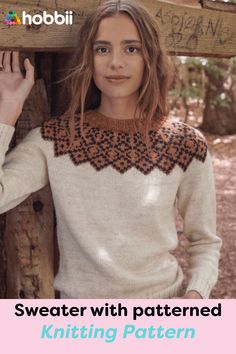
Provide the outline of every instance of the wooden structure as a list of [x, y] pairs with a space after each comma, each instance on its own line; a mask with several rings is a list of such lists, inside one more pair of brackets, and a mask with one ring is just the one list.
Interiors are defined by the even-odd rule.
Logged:
[[[236, 6], [228, 3], [214, 2], [203, 0], [200, 2], [208, 9], [191, 8], [162, 1], [148, 0], [141, 0], [149, 10], [156, 18], [160, 28], [162, 38], [169, 53], [177, 55], [190, 55], [226, 57], [234, 56], [236, 51], [236, 27], [235, 14], [227, 11], [233, 11]], [[73, 26], [63, 25], [59, 26], [55, 24], [49, 26], [44, 24], [38, 25], [24, 25], [8, 27], [4, 25], [0, 25], [0, 47], [4, 48], [21, 49], [35, 51], [71, 51], [78, 45], [77, 40], [77, 36], [80, 26], [89, 10], [102, 2], [98, 0], [70, 0], [66, 1], [62, 0], [55, 1], [43, 0], [35, 2], [36, 1], [5, 1], [1, 6], [1, 12], [3, 17], [10, 11], [15, 10], [19, 16], [23, 10], [32, 15], [41, 14], [44, 10], [53, 14], [55, 10], [65, 15], [65, 9], [73, 11]]]
[[[55, 1], [43, 0], [33, 1], [26, 0], [22, 1], [5, 1], [1, 4], [0, 15], [0, 50], [22, 50], [21, 59], [28, 53], [36, 69], [36, 83], [30, 95], [25, 104], [24, 109], [16, 127], [16, 132], [11, 146], [20, 141], [29, 130], [38, 125], [49, 116], [57, 114], [65, 108], [66, 102], [60, 99], [60, 85], [54, 86], [53, 81], [60, 78], [60, 73], [77, 44], [77, 35], [80, 27], [89, 10], [102, 2], [97, 0], [59, 0]], [[57, 252], [55, 252], [55, 228], [56, 220], [50, 191], [48, 187], [35, 193], [23, 203], [0, 217], [0, 298], [54, 298], [53, 281], [54, 274], [57, 269]], [[235, 5], [205, 0], [200, 1], [204, 9], [196, 7], [193, 8], [155, 0], [140, 0], [155, 16], [160, 28], [161, 37], [169, 54], [174, 55], [229, 57], [236, 55], [236, 22]], [[8, 11], [15, 10], [19, 16], [23, 10], [32, 15], [46, 11], [51, 14], [56, 10], [60, 13], [64, 13], [65, 9], [73, 11], [73, 26], [63, 25], [31, 25], [7, 26], [2, 23]]]

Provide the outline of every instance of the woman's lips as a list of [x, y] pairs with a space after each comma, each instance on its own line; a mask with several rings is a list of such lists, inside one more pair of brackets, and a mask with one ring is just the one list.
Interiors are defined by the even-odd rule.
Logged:
[[129, 79], [129, 77], [121, 76], [110, 76], [106, 77], [107, 80], [112, 83], [122, 83]]

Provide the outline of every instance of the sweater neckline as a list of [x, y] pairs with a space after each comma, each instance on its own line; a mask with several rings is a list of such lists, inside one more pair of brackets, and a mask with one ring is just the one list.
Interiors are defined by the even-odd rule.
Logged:
[[149, 135], [149, 146], [146, 146], [146, 142], [143, 138], [143, 132], [132, 133], [122, 132], [117, 133], [109, 130], [107, 126], [103, 129], [97, 129], [90, 126], [97, 125], [101, 125], [108, 120], [103, 117], [99, 120], [97, 114], [93, 112], [85, 115], [85, 120], [93, 119], [93, 124], [84, 122], [84, 137], [81, 133], [79, 116], [75, 123], [75, 138], [72, 145], [70, 141], [69, 123], [68, 119], [57, 119], [57, 117], [44, 122], [41, 127], [41, 132], [43, 139], [47, 140], [54, 141], [54, 152], [55, 158], [68, 153], [75, 166], [89, 162], [98, 172], [110, 165], [120, 173], [124, 173], [133, 167], [145, 174], [149, 174], [156, 167], [168, 175], [177, 164], [184, 172], [194, 158], [204, 162], [207, 154], [207, 145], [203, 137], [193, 128], [183, 123], [170, 121], [168, 119], [158, 132], [152, 130]]
[[[84, 121], [90, 125], [91, 127], [104, 129], [105, 130], [119, 131], [134, 132], [138, 130], [139, 131], [144, 131], [145, 129], [145, 125], [146, 123], [144, 119], [138, 118], [119, 119], [117, 118], [109, 117], [97, 111], [93, 110], [88, 110], [90, 111], [86, 111], [84, 117]], [[165, 120], [165, 118], [155, 120], [151, 122], [151, 128], [153, 128], [157, 129], [161, 127]]]

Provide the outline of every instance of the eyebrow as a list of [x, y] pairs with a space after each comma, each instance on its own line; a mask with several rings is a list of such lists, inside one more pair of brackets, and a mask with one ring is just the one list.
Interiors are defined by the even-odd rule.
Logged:
[[[129, 39], [121, 41], [121, 44], [126, 44], [137, 43], [141, 44], [141, 41], [140, 40], [132, 39]], [[96, 40], [98, 41], [94, 41], [93, 45], [102, 44], [110, 45], [113, 44], [109, 41], [103, 40]]]

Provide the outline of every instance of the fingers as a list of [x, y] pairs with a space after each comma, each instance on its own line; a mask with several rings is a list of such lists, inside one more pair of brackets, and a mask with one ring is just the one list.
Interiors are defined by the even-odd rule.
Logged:
[[12, 71], [15, 72], [20, 72], [19, 57], [19, 52], [13, 51], [12, 54]]
[[4, 51], [3, 64], [4, 72], [11, 72], [11, 63], [10, 65], [11, 58], [11, 53], [10, 51], [6, 51], [5, 53]]
[[25, 93], [25, 97], [27, 97], [31, 90], [34, 84], [34, 67], [30, 62], [28, 58], [27, 57], [24, 61], [24, 65], [26, 72], [25, 76], [25, 80], [24, 80], [22, 85], [22, 89]]
[[1, 51], [0, 52], [0, 68], [3, 68], [3, 62], [2, 64], [3, 57], [3, 53], [5, 52]]
[[30, 62], [29, 58], [24, 59], [24, 61], [25, 77], [24, 78], [21, 72], [19, 58], [19, 52], [15, 51], [12, 52], [8, 51], [0, 51], [0, 68], [3, 68], [0, 72], [7, 73], [13, 73], [11, 74], [17, 73], [19, 78], [19, 73], [23, 80], [22, 79], [21, 88], [22, 92], [24, 92], [26, 97], [27, 97], [34, 84], [34, 67]]
[[[19, 57], [19, 52], [15, 51], [12, 52], [8, 51], [0, 51], [0, 68], [3, 68], [3, 71], [6, 72], [14, 72], [19, 73], [21, 72], [20, 68]], [[24, 64], [26, 71], [26, 73], [29, 79], [32, 79], [34, 68], [29, 61], [29, 59], [25, 60]], [[26, 63], [27, 61], [27, 65]]]
[[25, 78], [28, 80], [32, 82], [34, 82], [34, 67], [30, 62], [28, 58], [27, 57], [24, 61], [25, 71], [26, 69], [26, 74]]
[[5, 72], [11, 72], [12, 70], [15, 72], [19, 72], [19, 53], [15, 52], [13, 52], [12, 57], [12, 69], [11, 66], [11, 52], [9, 51], [0, 51], [0, 66], [3, 70]]

